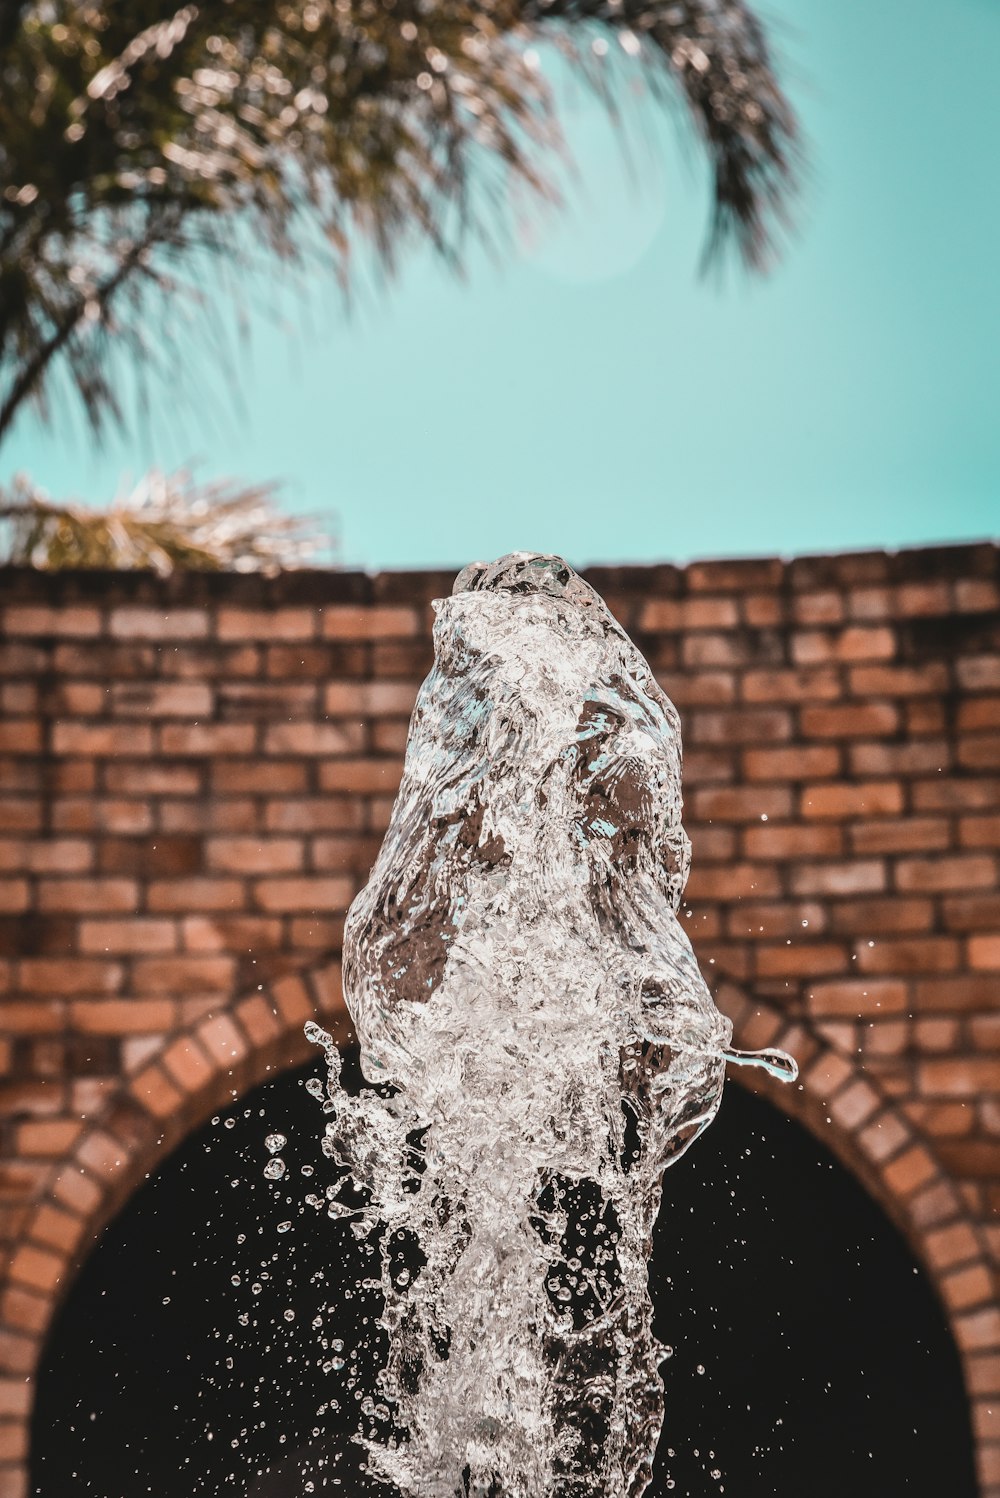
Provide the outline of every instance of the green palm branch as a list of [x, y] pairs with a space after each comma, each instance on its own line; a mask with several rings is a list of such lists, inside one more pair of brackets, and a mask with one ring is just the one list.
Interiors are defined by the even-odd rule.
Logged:
[[0, 563], [52, 570], [72, 568], [151, 569], [163, 575], [177, 568], [272, 572], [313, 563], [324, 543], [303, 521], [277, 510], [273, 486], [241, 486], [227, 479], [199, 485], [185, 469], [169, 476], [154, 469], [129, 493], [104, 510], [71, 503], [54, 503], [22, 475], [7, 488], [0, 487]]
[[553, 196], [546, 166], [561, 135], [551, 92], [531, 53], [541, 43], [557, 44], [617, 111], [612, 50], [641, 68], [657, 95], [679, 97], [710, 160], [714, 185], [710, 254], [731, 242], [752, 268], [767, 264], [796, 179], [797, 131], [760, 25], [742, 0], [208, 0], [165, 9], [156, 0], [9, 0], [0, 23], [0, 438], [26, 399], [44, 402], [52, 368], [67, 371], [94, 429], [122, 416], [108, 354], [121, 347], [143, 368], [168, 358], [184, 368], [187, 336], [173, 318], [153, 328], [152, 313], [163, 298], [186, 288], [207, 321], [212, 304], [196, 281], [207, 251], [227, 265], [264, 253], [296, 266], [321, 245], [345, 288], [351, 284], [351, 245], [367, 239], [387, 271], [413, 241], [426, 240], [457, 264], [472, 234], [494, 241], [508, 228], [510, 197], [524, 191]]

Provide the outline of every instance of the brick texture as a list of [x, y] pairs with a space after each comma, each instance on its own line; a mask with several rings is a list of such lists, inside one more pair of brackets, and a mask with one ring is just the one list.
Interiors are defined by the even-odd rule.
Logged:
[[[30, 1375], [54, 1307], [99, 1229], [163, 1151], [234, 1094], [308, 1055], [300, 1026], [313, 1013], [346, 1037], [338, 968], [345, 910], [373, 860], [398, 782], [409, 714], [431, 659], [429, 601], [450, 588], [450, 575], [314, 573], [256, 576], [37, 573], [0, 569], [0, 1243], [9, 1267], [0, 1282], [0, 1388], [9, 1390], [0, 1492], [23, 1492]], [[743, 1046], [787, 1044], [803, 1064], [798, 1090], [750, 1079], [837, 1149], [908, 1236], [941, 1294], [966, 1368], [984, 1498], [1000, 1498], [1000, 1430], [989, 1399], [1000, 1394], [1000, 1017], [1000, 550], [986, 544], [905, 552], [598, 569], [589, 575], [642, 648], [681, 713], [685, 742], [685, 821], [693, 843], [693, 871], [682, 914], [703, 967]]]

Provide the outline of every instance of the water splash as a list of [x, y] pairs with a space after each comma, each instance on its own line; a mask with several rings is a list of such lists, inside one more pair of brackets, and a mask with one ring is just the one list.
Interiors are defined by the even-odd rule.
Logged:
[[345, 1171], [326, 1196], [329, 1216], [350, 1217], [356, 1236], [378, 1242], [388, 1355], [361, 1432], [372, 1470], [413, 1498], [633, 1498], [647, 1487], [664, 1412], [658, 1365], [668, 1352], [652, 1337], [647, 1268], [663, 1173], [708, 1125], [720, 1102], [726, 1059], [791, 1079], [796, 1064], [783, 1053], [730, 1051], [731, 1025], [716, 1009], [676, 915], [689, 868], [689, 843], [681, 824], [681, 745], [677, 712], [599, 596], [559, 558], [517, 554], [461, 572], [451, 598], [435, 603], [435, 661], [412, 716], [402, 785], [370, 882], [351, 906], [345, 935], [344, 980], [367, 1080], [379, 1086], [353, 1099], [340, 1088], [337, 1046], [317, 1025], [306, 1028], [328, 1057], [325, 1150]]

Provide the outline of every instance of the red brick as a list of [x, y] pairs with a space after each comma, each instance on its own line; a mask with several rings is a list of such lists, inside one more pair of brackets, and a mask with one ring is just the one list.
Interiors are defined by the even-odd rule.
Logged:
[[924, 933], [934, 926], [934, 904], [928, 899], [888, 896], [882, 899], [862, 898], [835, 901], [831, 906], [828, 913], [831, 930], [849, 936], [887, 935], [907, 933]]
[[99, 634], [101, 629], [101, 614], [99, 608], [87, 606], [53, 607], [42, 605], [25, 604], [21, 605], [9, 605], [4, 611], [4, 627], [7, 633], [13, 636], [93, 637]]
[[161, 682], [116, 682], [112, 688], [112, 704], [114, 713], [126, 718], [138, 717], [197, 718], [209, 716], [213, 709], [213, 691], [207, 683], [185, 681]]
[[982, 578], [966, 578], [957, 580], [955, 584], [955, 606], [958, 611], [991, 613], [1000, 609], [1000, 589], [993, 580]]
[[216, 1014], [204, 1020], [197, 1028], [196, 1038], [200, 1046], [217, 1065], [230, 1068], [237, 1064], [247, 1055], [247, 1039], [227, 1014]]
[[908, 992], [905, 984], [899, 980], [847, 979], [811, 984], [807, 992], [807, 1004], [809, 1012], [816, 1017], [854, 1017], [869, 1018], [876, 1014], [881, 1016], [906, 1012], [908, 1005]]
[[272, 1005], [259, 995], [255, 994], [241, 1001], [236, 1007], [236, 1017], [255, 1047], [263, 1048], [280, 1035], [282, 1026]]
[[841, 766], [841, 752], [836, 747], [824, 745], [804, 745], [793, 748], [759, 749], [746, 749], [742, 757], [745, 777], [751, 780], [803, 780], [837, 775]]
[[718, 706], [734, 702], [737, 695], [737, 678], [733, 672], [711, 671], [700, 671], [688, 674], [671, 671], [669, 678], [669, 694], [675, 705], [684, 714], [686, 710], [700, 706]]
[[212, 915], [190, 915], [181, 921], [184, 949], [193, 953], [238, 951], [256, 953], [277, 951], [283, 944], [283, 923], [281, 918]]
[[883, 626], [870, 627], [853, 625], [840, 630], [831, 629], [799, 632], [793, 635], [791, 641], [792, 658], [797, 663], [807, 665], [833, 661], [877, 661], [891, 659], [895, 653], [895, 637], [892, 630]]
[[946, 818], [908, 817], [904, 820], [890, 820], [852, 825], [848, 830], [854, 851], [860, 854], [896, 853], [948, 848], [950, 841], [950, 829]]
[[808, 864], [802, 863], [792, 867], [790, 879], [793, 893], [800, 895], [818, 895], [857, 894], [879, 892], [886, 887], [885, 865], [879, 860], [855, 860], [851, 861]]
[[165, 1119], [175, 1116], [184, 1100], [182, 1090], [158, 1063], [146, 1068], [134, 1077], [128, 1089], [138, 1102], [158, 1119]]
[[996, 981], [991, 975], [983, 974], [954, 974], [944, 978], [919, 978], [914, 986], [914, 1000], [915, 1006], [926, 1011], [972, 1011], [991, 1008], [996, 1003]]
[[878, 1095], [868, 1083], [860, 1079], [839, 1092], [830, 1104], [831, 1115], [842, 1128], [854, 1132], [869, 1119], [879, 1106]]
[[916, 1145], [892, 1160], [884, 1169], [883, 1179], [894, 1197], [908, 1197], [931, 1181], [937, 1173], [935, 1161], [924, 1147]]
[[899, 889], [932, 892], [981, 889], [996, 887], [996, 863], [992, 857], [968, 855], [933, 859], [900, 859], [895, 866], [895, 881]]
[[153, 747], [152, 729], [148, 725], [131, 723], [107, 723], [64, 720], [55, 722], [52, 727], [51, 738], [53, 751], [57, 754], [80, 756], [133, 756], [151, 754]]
[[959, 821], [959, 841], [964, 847], [1000, 849], [1000, 813], [999, 815], [976, 817], [962, 817]]
[[750, 588], [770, 589], [779, 587], [783, 580], [784, 564], [778, 559], [742, 558], [735, 560], [693, 562], [685, 570], [686, 581], [692, 592], [742, 592]]
[[983, 1093], [1000, 1090], [1000, 1056], [952, 1056], [943, 1058], [932, 1058], [921, 1061], [917, 1068], [920, 1092], [929, 1096], [959, 1096], [976, 1097]]
[[788, 818], [792, 808], [792, 793], [784, 787], [729, 787], [723, 788], [696, 788], [691, 799], [696, 820], [734, 822], [752, 822], [763, 818]]
[[841, 696], [842, 689], [838, 671], [832, 667], [801, 667], [797, 669], [748, 670], [743, 677], [743, 694], [746, 701], [756, 703], [796, 703], [806, 701], [829, 701]]
[[210, 992], [229, 992], [233, 983], [234, 965], [233, 957], [200, 955], [142, 959], [135, 962], [133, 969], [133, 981], [137, 994], [168, 994], [174, 997]]
[[70, 1005], [70, 1019], [74, 1028], [86, 1034], [118, 1035], [132, 1033], [167, 1032], [176, 1021], [176, 1010], [172, 999], [153, 1000], [136, 998], [112, 1000], [73, 1000]]
[[958, 705], [958, 727], [960, 732], [965, 732], [1000, 727], [1000, 696], [970, 698]]
[[1000, 933], [970, 937], [968, 943], [968, 955], [969, 965], [976, 970], [1000, 972]]
[[327, 639], [352, 639], [365, 640], [402, 638], [416, 635], [420, 629], [420, 621], [416, 609], [400, 606], [359, 607], [344, 605], [324, 607], [321, 616], [321, 633]]
[[42, 816], [41, 800], [36, 799], [29, 800], [23, 797], [12, 798], [0, 798], [0, 825], [6, 833], [34, 832], [41, 830]]
[[253, 834], [259, 829], [259, 815], [254, 801], [249, 798], [222, 798], [215, 797], [207, 800], [161, 801], [159, 807], [159, 825], [164, 832], [180, 834], [202, 834], [209, 832], [232, 834], [242, 833]]
[[736, 744], [766, 744], [788, 740], [791, 735], [791, 718], [788, 712], [770, 708], [750, 707], [741, 709], [725, 708], [714, 712], [703, 710], [695, 711], [688, 715], [685, 726], [686, 738], [690, 743], [731, 745]]
[[860, 742], [851, 744], [849, 750], [850, 771], [856, 776], [861, 777], [901, 775], [906, 776], [943, 772], [951, 769], [952, 759], [951, 745], [946, 741], [934, 739], [911, 739], [903, 742]]
[[219, 639], [223, 641], [257, 640], [278, 641], [312, 640], [316, 635], [317, 617], [313, 609], [298, 607], [283, 607], [257, 610], [224, 605], [218, 610], [217, 631]]
[[307, 764], [292, 760], [252, 759], [248, 760], [219, 761], [211, 766], [211, 776], [213, 788], [217, 794], [264, 793], [272, 795], [300, 793], [308, 788], [309, 769]]
[[904, 799], [902, 785], [893, 781], [869, 781], [864, 783], [846, 782], [812, 783], [803, 786], [801, 792], [802, 814], [811, 818], [828, 818], [845, 821], [866, 816], [898, 815], [903, 809]]
[[735, 761], [736, 757], [734, 751], [725, 749], [689, 747], [686, 752], [684, 767], [687, 787], [703, 786], [720, 783], [731, 783], [736, 777]]
[[[729, 908], [727, 915], [727, 935], [734, 937], [751, 936], [755, 941], [762, 937], [773, 939], [792, 935], [800, 937], [806, 927], [812, 936], [821, 933], [825, 926], [825, 912], [821, 904], [800, 902], [786, 903], [743, 901]], [[705, 918], [713, 916], [715, 912], [703, 912], [692, 928], [692, 938], [697, 949], [697, 942], [703, 934], [713, 934], [705, 930]]]
[[24, 1243], [17, 1248], [12, 1257], [9, 1271], [10, 1279], [17, 1284], [45, 1294], [50, 1294], [58, 1284], [65, 1270], [65, 1259], [62, 1255], [32, 1244]]
[[925, 661], [918, 667], [894, 666], [861, 666], [851, 668], [849, 674], [849, 693], [856, 697], [900, 697], [938, 695], [948, 690], [949, 684], [948, 666], [942, 661]]
[[137, 881], [129, 879], [96, 877], [87, 879], [41, 879], [38, 886], [38, 908], [42, 911], [88, 914], [134, 911], [139, 901]]
[[18, 965], [17, 981], [20, 988], [25, 993], [56, 996], [62, 998], [78, 994], [114, 993], [120, 988], [124, 971], [120, 963], [74, 957], [63, 958], [24, 958]]
[[65, 1021], [65, 1005], [61, 1000], [53, 999], [48, 1002], [7, 1001], [3, 1008], [3, 1029], [14, 1035], [42, 1035], [54, 1033], [62, 1029]]
[[967, 691], [988, 691], [1000, 688], [1000, 655], [969, 656], [955, 662], [956, 673], [960, 686]]
[[306, 985], [298, 975], [289, 975], [275, 982], [271, 988], [271, 996], [285, 1027], [297, 1027], [315, 1016], [315, 1006]]
[[13, 718], [4, 722], [0, 720], [0, 752], [12, 754], [38, 754], [42, 749], [41, 726], [36, 720], [25, 718]]
[[[933, 1103], [921, 1101], [906, 1104], [908, 1115], [927, 1137], [936, 1141], [939, 1146], [944, 1139], [969, 1136], [975, 1124], [974, 1108], [966, 1102]], [[948, 1169], [948, 1162], [942, 1158], [942, 1164]]]
[[274, 912], [345, 911], [355, 891], [354, 881], [340, 877], [288, 877], [256, 880], [254, 887], [256, 901], [264, 910]]
[[93, 846], [88, 840], [53, 837], [28, 846], [26, 863], [31, 872], [42, 873], [74, 874], [87, 872], [93, 865]]
[[365, 746], [365, 733], [362, 725], [341, 720], [337, 722], [310, 723], [300, 722], [272, 724], [265, 729], [265, 751], [270, 754], [293, 754], [309, 756], [344, 755], [360, 752]]
[[806, 705], [801, 708], [802, 732], [808, 738], [864, 738], [895, 733], [899, 726], [899, 711], [892, 703], [859, 703], [830, 705]]
[[86, 1228], [85, 1222], [78, 1216], [45, 1203], [39, 1209], [32, 1222], [31, 1237], [34, 1241], [68, 1256], [74, 1253]]
[[97, 1209], [102, 1197], [102, 1188], [96, 1181], [76, 1164], [69, 1164], [60, 1171], [52, 1187], [52, 1194], [55, 1199], [83, 1217], [90, 1217]]
[[948, 583], [942, 579], [933, 581], [904, 583], [897, 586], [893, 591], [894, 610], [899, 613], [910, 616], [928, 616], [945, 615], [951, 612], [951, 595]]
[[167, 755], [197, 755], [204, 756], [251, 753], [255, 749], [256, 729], [253, 724], [216, 723], [204, 724], [171, 724], [163, 725], [159, 732], [159, 745], [161, 752]]
[[980, 1310], [965, 1313], [953, 1320], [953, 1330], [960, 1347], [966, 1351], [1000, 1348], [1000, 1308], [992, 1306]]
[[241, 881], [233, 878], [187, 877], [181, 879], [168, 879], [151, 882], [147, 889], [147, 902], [149, 910], [157, 912], [182, 912], [216, 910], [239, 910], [244, 904], [244, 886]]
[[966, 769], [975, 770], [996, 771], [1000, 770], [1000, 734], [978, 734], [969, 736], [959, 741], [957, 751], [958, 764]]
[[[965, 1358], [965, 1368], [969, 1391], [974, 1394], [983, 1394], [1000, 1395], [1000, 1356], [986, 1354]], [[997, 1473], [1000, 1482], [1000, 1464], [998, 1464]]]
[[733, 901], [752, 895], [766, 898], [779, 895], [782, 888], [780, 878], [771, 866], [746, 863], [711, 865], [694, 863], [687, 891], [688, 902], [694, 904], [703, 900]]
[[[679, 612], [678, 624], [665, 626], [685, 630], [723, 630], [736, 628], [740, 622], [740, 606], [736, 599], [725, 597], [698, 596], [678, 600], [675, 606]], [[657, 603], [667, 603], [667, 600], [652, 602], [648, 607], [655, 607]]]
[[744, 850], [748, 856], [764, 859], [794, 859], [802, 857], [835, 856], [843, 851], [843, 831], [833, 824], [806, 825], [769, 823], [748, 826], [743, 833]]
[[55, 1158], [67, 1153], [78, 1137], [83, 1127], [81, 1121], [74, 1119], [36, 1119], [18, 1124], [16, 1135], [18, 1152], [25, 1157], [40, 1157]]
[[950, 779], [945, 776], [938, 776], [927, 781], [916, 781], [910, 786], [915, 808], [920, 811], [987, 810], [992, 812], [1000, 802], [1000, 779]]
[[804, 941], [778, 945], [760, 945], [756, 950], [755, 960], [758, 974], [765, 977], [786, 976], [796, 978], [805, 978], [820, 974], [844, 972], [849, 966], [848, 953], [842, 945], [830, 943], [821, 943]]
[[335, 792], [388, 792], [394, 795], [402, 773], [402, 761], [398, 757], [382, 761], [367, 759], [354, 759], [332, 760], [319, 764], [318, 771], [321, 790]]
[[162, 1059], [164, 1068], [173, 1080], [186, 1092], [198, 1092], [212, 1080], [215, 1068], [204, 1051], [192, 1037], [184, 1036], [175, 1041], [164, 1053]]
[[297, 838], [218, 837], [209, 839], [206, 844], [206, 859], [208, 867], [214, 871], [250, 874], [266, 872], [272, 873], [295, 872], [303, 867], [303, 841]]
[[188, 641], [206, 638], [209, 632], [209, 617], [206, 611], [198, 609], [172, 608], [165, 610], [140, 606], [118, 606], [111, 611], [110, 630], [113, 637], [125, 640], [177, 641]]
[[[993, 1299], [993, 1280], [985, 1264], [979, 1263], [955, 1270], [943, 1276], [939, 1281], [942, 1296], [946, 1304], [954, 1311], [979, 1306]], [[1000, 1434], [1000, 1403], [997, 1404], [997, 1418], [992, 1422], [993, 1434]]]
[[924, 975], [936, 972], [954, 971], [959, 965], [960, 951], [958, 941], [949, 937], [913, 937], [908, 939], [880, 940], [858, 943], [856, 948], [858, 967], [862, 972]]
[[1000, 890], [995, 887], [987, 893], [951, 896], [941, 901], [943, 923], [949, 930], [980, 932], [1000, 929]]
[[173, 921], [142, 917], [129, 920], [83, 920], [80, 925], [80, 950], [85, 953], [107, 952], [117, 954], [133, 954], [170, 952], [176, 949], [177, 935]]
[[785, 612], [783, 599], [779, 596], [768, 594], [748, 594], [743, 597], [743, 612], [747, 624], [756, 627], [766, 627], [778, 625], [783, 621]]

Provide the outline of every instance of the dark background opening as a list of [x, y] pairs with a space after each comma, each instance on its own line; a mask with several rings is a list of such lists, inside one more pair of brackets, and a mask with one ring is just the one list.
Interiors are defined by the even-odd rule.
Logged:
[[[284, 1498], [338, 1488], [345, 1496], [386, 1490], [363, 1474], [360, 1450], [351, 1442], [359, 1403], [371, 1392], [378, 1345], [372, 1302], [357, 1286], [375, 1267], [347, 1228], [303, 1201], [308, 1192], [320, 1198], [333, 1170], [319, 1151], [323, 1114], [303, 1085], [317, 1064], [260, 1087], [185, 1141], [110, 1223], [75, 1281], [52, 1330], [41, 1368], [32, 1435], [31, 1492], [41, 1498], [77, 1493], [99, 1498], [212, 1498], [224, 1494]], [[651, 1276], [659, 1336], [675, 1350], [665, 1365], [666, 1417], [653, 1494], [687, 1498], [726, 1493], [743, 1498], [881, 1498], [887, 1493], [972, 1498], [976, 1491], [968, 1413], [957, 1354], [935, 1294], [898, 1232], [855, 1179], [812, 1135], [762, 1100], [731, 1083], [713, 1127], [668, 1174]], [[277, 1184], [263, 1179], [267, 1133], [286, 1134], [287, 1177]]]

